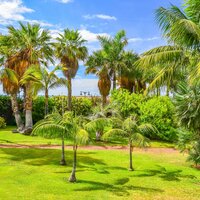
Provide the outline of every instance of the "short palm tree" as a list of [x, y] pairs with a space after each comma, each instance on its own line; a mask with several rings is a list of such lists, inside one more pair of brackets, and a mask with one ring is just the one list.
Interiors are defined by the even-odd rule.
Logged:
[[143, 147], [147, 146], [149, 141], [144, 135], [147, 133], [156, 131], [155, 127], [150, 124], [139, 124], [137, 118], [134, 116], [130, 116], [124, 120], [122, 119], [114, 119], [114, 121], [117, 120], [117, 127], [115, 127], [112, 129], [106, 132], [103, 136], [103, 138], [107, 140], [114, 137], [114, 136], [118, 138], [127, 138], [129, 143], [129, 170], [132, 171], [133, 171], [132, 156], [133, 147], [136, 146]]
[[68, 112], [64, 113], [64, 115], [63, 116], [58, 113], [60, 112], [55, 111], [51, 114], [46, 116], [44, 120], [39, 121], [34, 127], [32, 134], [33, 135], [37, 135], [48, 138], [60, 138], [62, 141], [62, 152], [60, 164], [62, 165], [66, 165], [65, 154], [65, 148], [64, 143], [65, 139], [69, 139], [69, 137], [70, 133], [73, 128], [72, 124], [71, 123], [71, 113]]
[[108, 69], [104, 59], [103, 51], [97, 51], [92, 54], [94, 55], [89, 56], [89, 57], [85, 65], [87, 66], [86, 69], [86, 74], [90, 74], [89, 73], [97, 75], [99, 77], [98, 86], [100, 93], [102, 97], [102, 104], [104, 107], [107, 102], [107, 96], [109, 95], [111, 87], [111, 81], [109, 75], [109, 69]]
[[86, 46], [84, 46], [86, 40], [83, 39], [78, 31], [73, 30], [65, 29], [63, 34], [60, 34], [55, 44], [56, 52], [56, 56], [60, 61], [60, 63], [63, 68], [63, 73], [66, 77], [68, 81], [67, 88], [68, 86], [68, 110], [71, 111], [72, 107], [72, 80], [76, 75], [77, 71], [79, 67], [79, 61], [82, 61], [86, 59], [88, 54]]

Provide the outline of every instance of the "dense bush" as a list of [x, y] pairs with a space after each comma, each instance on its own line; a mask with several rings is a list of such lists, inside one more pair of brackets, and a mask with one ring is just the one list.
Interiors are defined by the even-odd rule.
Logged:
[[123, 117], [127, 117], [131, 114], [135, 114], [140, 115], [140, 107], [144, 99], [143, 95], [139, 94], [132, 93], [132, 94], [126, 90], [122, 89], [118, 90], [116, 90], [112, 92], [111, 99], [111, 103], [118, 108], [121, 113]]
[[[91, 113], [92, 111], [93, 102], [92, 99], [87, 98], [83, 97], [81, 98], [77, 97], [73, 97], [72, 100], [72, 111], [77, 115], [83, 115], [85, 116]], [[0, 96], [0, 116], [4, 118], [9, 125], [15, 125], [15, 121], [12, 112], [11, 102], [9, 97], [7, 96]], [[33, 100], [33, 119], [34, 123], [44, 118], [45, 112], [45, 99], [42, 95]], [[61, 114], [63, 109], [64, 113], [67, 109], [67, 96], [53, 96], [55, 97], [50, 97], [48, 101], [49, 105], [49, 113], [51, 113], [54, 107], [55, 107]], [[21, 100], [19, 98], [19, 103], [21, 110], [22, 111], [23, 111], [22, 104]]]
[[[92, 111], [92, 100], [88, 98], [82, 97], [73, 97], [72, 100], [72, 111], [73, 111], [75, 115], [85, 115], [83, 116], [89, 115]], [[67, 96], [55, 96], [54, 98], [53, 96], [53, 101], [56, 108], [60, 113], [67, 111]]]
[[9, 96], [5, 96], [1, 95], [0, 98], [0, 117], [2, 117], [6, 120], [7, 124], [12, 125], [16, 124], [15, 123], [15, 120], [13, 114], [12, 115], [12, 110], [11, 101]]
[[6, 127], [6, 123], [4, 118], [2, 117], [0, 117], [0, 128], [5, 128]]
[[158, 130], [158, 132], [154, 134], [149, 136], [152, 139], [157, 139], [169, 141], [174, 141], [177, 137], [177, 133], [175, 115], [175, 108], [170, 98], [168, 97], [161, 96], [159, 97], [154, 97], [143, 103], [140, 108], [140, 118], [141, 122], [146, 123], [150, 123], [154, 125], [155, 125]]
[[[34, 123], [35, 123], [40, 120], [44, 118], [45, 114], [45, 98], [42, 96], [40, 96], [36, 98], [33, 102], [33, 119]], [[48, 107], [49, 113], [51, 113], [55, 104], [53, 99], [51, 98], [49, 98], [48, 101]]]

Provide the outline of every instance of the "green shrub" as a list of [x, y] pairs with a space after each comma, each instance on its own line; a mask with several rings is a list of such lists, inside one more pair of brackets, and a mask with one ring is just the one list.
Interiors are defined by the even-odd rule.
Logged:
[[111, 103], [118, 108], [124, 118], [128, 117], [129, 115], [134, 114], [140, 115], [140, 109], [141, 103], [145, 100], [143, 96], [144, 95], [138, 94], [132, 93], [132, 94], [126, 90], [122, 89], [118, 90], [116, 90], [112, 92], [111, 97]]
[[[39, 121], [44, 118], [45, 114], [45, 100], [44, 96], [38, 96], [35, 100], [34, 98], [33, 105], [33, 122], [35, 123]], [[48, 109], [49, 113], [51, 113], [53, 109], [53, 108], [55, 105], [53, 98], [49, 98], [48, 101]]]
[[175, 115], [175, 108], [170, 98], [168, 97], [161, 96], [159, 97], [154, 97], [143, 103], [140, 108], [140, 118], [141, 122], [146, 123], [150, 123], [154, 125], [158, 130], [158, 132], [154, 134], [150, 135], [147, 136], [152, 139], [157, 139], [169, 141], [173, 141], [176, 140], [177, 136], [176, 122]]
[[6, 123], [4, 118], [2, 117], [0, 117], [0, 128], [5, 128], [6, 127]]
[[[89, 115], [92, 111], [92, 100], [88, 98], [82, 97], [73, 97], [72, 100], [72, 111], [73, 111], [75, 115], [81, 115], [85, 116]], [[53, 96], [53, 101], [56, 108], [60, 113], [67, 111], [67, 96], [55, 96], [54, 98]]]

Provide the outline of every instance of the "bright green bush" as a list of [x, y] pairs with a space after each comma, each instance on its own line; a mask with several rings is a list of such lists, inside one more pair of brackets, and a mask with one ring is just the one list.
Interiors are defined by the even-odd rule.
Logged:
[[173, 141], [176, 140], [177, 136], [176, 122], [175, 115], [175, 108], [170, 98], [168, 97], [161, 96], [159, 97], [154, 97], [143, 103], [140, 107], [140, 120], [144, 123], [150, 123], [154, 125], [158, 130], [158, 132], [147, 136], [152, 139], [157, 139], [169, 141]]
[[118, 90], [116, 90], [112, 92], [111, 97], [111, 103], [117, 108], [118, 108], [121, 113], [123, 117], [127, 117], [132, 114], [135, 114], [140, 115], [140, 107], [142, 103], [146, 99], [144, 99], [143, 95], [139, 94], [132, 93], [132, 94], [126, 90], [122, 89]]
[[[73, 111], [75, 115], [82, 115], [86, 116], [89, 115], [92, 111], [92, 100], [88, 98], [82, 97], [73, 97], [72, 100], [72, 111]], [[67, 111], [67, 96], [56, 96], [52, 98], [56, 109], [61, 113]]]
[[4, 118], [2, 117], [0, 117], [0, 128], [5, 128], [6, 127], [6, 123]]

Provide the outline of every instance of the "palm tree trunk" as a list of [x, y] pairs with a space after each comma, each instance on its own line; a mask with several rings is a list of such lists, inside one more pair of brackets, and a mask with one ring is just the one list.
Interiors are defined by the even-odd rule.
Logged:
[[117, 89], [116, 88], [116, 73], [114, 71], [113, 78], [113, 90]]
[[45, 117], [48, 113], [48, 89], [45, 89]]
[[133, 170], [132, 157], [132, 152], [133, 150], [132, 141], [130, 138], [129, 143], [129, 152], [130, 160], [130, 164], [129, 171], [133, 171], [134, 169]]
[[71, 111], [72, 109], [72, 88], [71, 77], [69, 74], [68, 78], [68, 82], [67, 86], [68, 90], [68, 110]]
[[17, 100], [17, 94], [15, 93], [16, 94], [11, 94], [11, 100], [12, 108], [16, 123], [17, 127], [17, 131], [19, 131], [19, 132], [23, 130], [24, 126], [24, 124], [23, 124], [19, 110], [19, 108]]
[[101, 140], [102, 132], [103, 131], [96, 131], [96, 141], [100, 141]]
[[73, 167], [72, 172], [69, 179], [69, 182], [76, 182], [76, 171], [77, 157], [77, 145], [74, 145], [73, 148], [74, 154]]
[[65, 150], [64, 137], [62, 137], [62, 152], [60, 164], [62, 165], [66, 165], [65, 154]]
[[104, 107], [106, 105], [107, 101], [107, 97], [103, 95], [102, 96], [102, 106]]
[[26, 90], [25, 103], [25, 128], [24, 133], [26, 134], [30, 134], [32, 132], [33, 126], [32, 111], [32, 98], [31, 89], [31, 85], [29, 82], [26, 86]]

